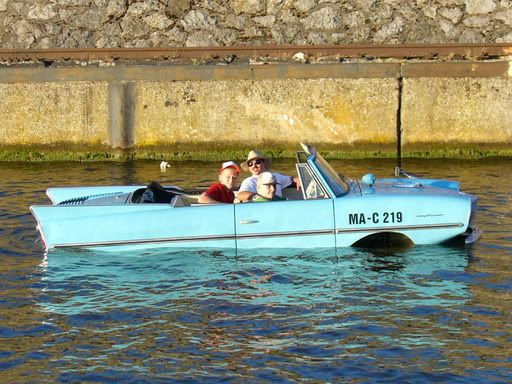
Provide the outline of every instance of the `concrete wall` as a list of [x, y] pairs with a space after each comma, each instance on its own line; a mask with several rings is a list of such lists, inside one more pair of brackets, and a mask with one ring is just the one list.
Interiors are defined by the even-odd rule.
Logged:
[[405, 80], [402, 114], [403, 142], [405, 148], [426, 143], [453, 144], [474, 144], [478, 143], [493, 144], [512, 144], [512, 78], [490, 78], [482, 79], [464, 78], [460, 79], [446, 78], [419, 78]]
[[43, 145], [66, 144], [108, 145], [108, 127], [109, 123], [107, 82], [76, 81], [75, 82], [11, 83], [0, 83], [0, 145]]
[[265, 80], [257, 81], [243, 80], [198, 82], [194, 81], [151, 83], [137, 82], [136, 141], [138, 146], [161, 144], [215, 144], [260, 143], [271, 142], [285, 146], [302, 141], [334, 144], [372, 143], [376, 145], [384, 143], [391, 144], [395, 142], [397, 98], [395, 79], [289, 79], [285, 80]]
[[[107, 68], [4, 68], [0, 70], [0, 148], [52, 148], [58, 151], [69, 146], [88, 147], [97, 152], [110, 148], [121, 148], [138, 152], [179, 151], [214, 152], [229, 148], [253, 147], [296, 148], [299, 141], [309, 142], [328, 150], [361, 152], [367, 155], [383, 156], [394, 152], [400, 140], [404, 151], [427, 151], [432, 156], [442, 155], [444, 148], [481, 151], [485, 147], [489, 154], [512, 155], [512, 81], [509, 61], [492, 62], [432, 63], [373, 63], [293, 64], [222, 66], [131, 66]], [[400, 122], [402, 131], [400, 136], [396, 130]]]

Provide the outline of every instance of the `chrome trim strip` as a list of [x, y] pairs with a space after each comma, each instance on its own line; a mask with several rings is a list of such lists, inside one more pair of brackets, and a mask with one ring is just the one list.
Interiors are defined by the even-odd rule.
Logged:
[[265, 238], [272, 237], [280, 237], [303, 236], [308, 236], [321, 235], [334, 234], [334, 230], [330, 229], [326, 229], [324, 230], [319, 230], [299, 231], [277, 232], [257, 233], [253, 233], [237, 235], [237, 239]]
[[54, 245], [54, 248], [79, 247], [90, 246], [113, 246], [118, 245], [141, 244], [160, 243], [171, 242], [169, 243], [178, 242], [205, 241], [210, 240], [234, 240], [236, 236], [232, 235], [211, 235], [209, 236], [179, 237], [171, 238], [145, 239], [135, 240], [113, 241], [98, 242], [82, 243], [78, 243], [64, 244]]
[[171, 243], [180, 242], [206, 241], [211, 240], [226, 240], [245, 239], [258, 238], [279, 237], [302, 236], [323, 235], [334, 234], [334, 230], [330, 229], [324, 230], [295, 231], [283, 232], [274, 232], [260, 233], [244, 234], [236, 236], [234, 235], [217, 235], [205, 236], [183, 237], [152, 239], [131, 240], [119, 241], [94, 242], [88, 243], [80, 243], [62, 244], [54, 245], [53, 248], [81, 247], [104, 246], [114, 246], [136, 244], [140, 244], [163, 243], [167, 242]]
[[58, 244], [52, 246], [52, 248], [82, 247], [103, 246], [115, 246], [135, 244], [139, 244], [187, 242], [215, 240], [225, 240], [265, 238], [276, 237], [310, 236], [348, 233], [367, 232], [383, 232], [392, 230], [399, 231], [434, 229], [459, 228], [465, 225], [461, 223], [452, 223], [448, 224], [415, 225], [409, 226], [377, 227], [343, 229], [338, 228], [335, 230], [328, 229], [320, 230], [296, 231], [278, 232], [256, 233], [241, 234], [236, 236], [234, 235], [215, 235], [205, 236], [183, 237], [131, 240], [82, 243]]
[[438, 224], [420, 225], [400, 226], [378, 227], [356, 228], [336, 228], [336, 234], [342, 233], [365, 232], [383, 232], [391, 230], [407, 231], [412, 230], [438, 229], [455, 228], [459, 228], [465, 225], [462, 223], [450, 223], [446, 224]]

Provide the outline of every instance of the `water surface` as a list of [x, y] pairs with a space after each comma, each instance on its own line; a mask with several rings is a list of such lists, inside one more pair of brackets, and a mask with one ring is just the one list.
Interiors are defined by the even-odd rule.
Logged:
[[[175, 162], [162, 174], [157, 162], [111, 163], [1, 163], [0, 172], [0, 375], [2, 382], [348, 382], [420, 382], [503, 383], [512, 381], [512, 321], [512, 234], [511, 181], [508, 175], [512, 160], [456, 161], [404, 161], [405, 168], [425, 176], [460, 180], [465, 191], [479, 195], [481, 208], [477, 222], [484, 232], [481, 241], [472, 247], [421, 246], [404, 249], [356, 249], [305, 251], [294, 250], [256, 251], [237, 257], [230, 252], [180, 251], [145, 251], [108, 254], [79, 251], [44, 252], [28, 205], [47, 203], [44, 191], [51, 186], [146, 184], [152, 180], [188, 187], [205, 186], [214, 181], [218, 163]], [[392, 176], [393, 161], [358, 161], [334, 161], [335, 168], [352, 178], [370, 172], [382, 177]], [[293, 162], [276, 161], [275, 170], [293, 173]]]

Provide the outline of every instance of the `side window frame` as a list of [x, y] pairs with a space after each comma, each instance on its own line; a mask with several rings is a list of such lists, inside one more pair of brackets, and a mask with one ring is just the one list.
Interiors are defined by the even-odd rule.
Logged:
[[[300, 179], [302, 187], [301, 190], [304, 200], [310, 200], [323, 199], [330, 198], [330, 196], [326, 189], [321, 182], [311, 170], [308, 164], [304, 163], [297, 163], [296, 166], [297, 174]], [[311, 181], [316, 183], [316, 187], [320, 189], [320, 193], [324, 196], [313, 198], [307, 196], [307, 186], [305, 185], [304, 174], [306, 171]]]

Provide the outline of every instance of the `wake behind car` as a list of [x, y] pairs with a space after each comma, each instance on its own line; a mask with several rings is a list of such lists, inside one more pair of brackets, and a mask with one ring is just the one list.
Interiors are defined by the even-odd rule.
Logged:
[[261, 203], [217, 204], [193, 204], [187, 192], [175, 187], [166, 187], [170, 197], [167, 203], [142, 203], [141, 195], [148, 189], [143, 186], [114, 186], [51, 188], [46, 191], [53, 205], [32, 206], [31, 210], [38, 223], [37, 227], [47, 249], [75, 247], [99, 250], [140, 249], [160, 247], [217, 249], [290, 248], [337, 248], [358, 245], [376, 238], [399, 237], [417, 244], [437, 244], [459, 237], [464, 237], [467, 244], [478, 240], [480, 232], [473, 224], [477, 205], [475, 196], [462, 192], [457, 181], [404, 177], [379, 179], [370, 174], [363, 176], [361, 180], [352, 180], [339, 175], [314, 147], [302, 144], [302, 151], [297, 152], [296, 168], [302, 187], [300, 191], [290, 187], [282, 191], [286, 200]]

